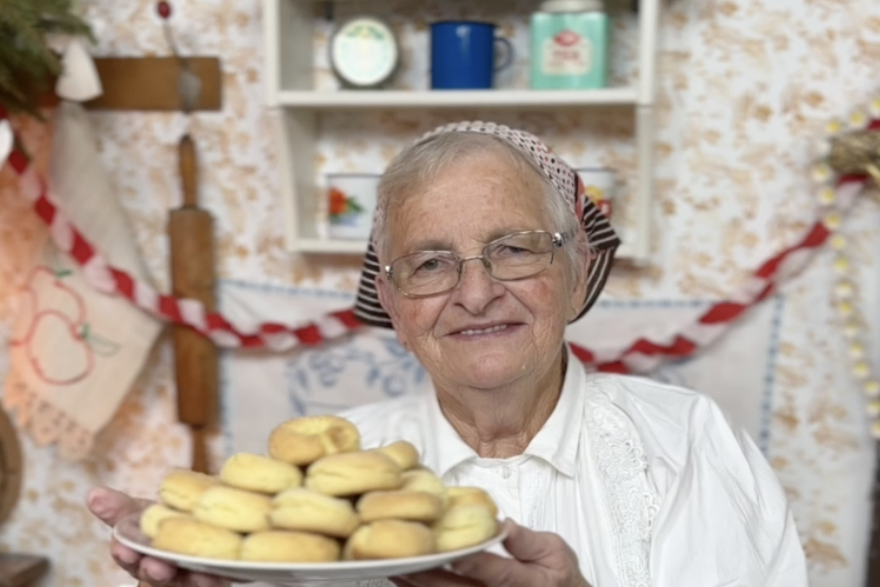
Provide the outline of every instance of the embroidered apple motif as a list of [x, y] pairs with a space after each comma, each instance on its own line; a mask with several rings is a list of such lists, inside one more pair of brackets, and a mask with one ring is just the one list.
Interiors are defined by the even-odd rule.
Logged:
[[17, 325], [18, 331], [13, 334], [13, 344], [26, 344], [31, 337], [36, 323], [36, 316], [39, 312], [52, 306], [56, 310], [68, 317], [75, 325], [80, 326], [84, 325], [86, 317], [86, 310], [85, 305], [80, 294], [60, 280], [71, 272], [63, 271], [57, 273], [44, 266], [37, 266], [31, 273], [23, 289], [22, 304], [19, 310], [20, 315], [31, 316], [30, 320], [20, 320]]
[[[38, 266], [32, 272], [25, 286], [20, 311], [25, 318], [19, 322], [11, 344], [24, 347], [26, 356], [38, 378], [47, 383], [55, 385], [72, 385], [85, 379], [95, 368], [95, 353], [107, 356], [114, 354], [119, 350], [119, 346], [90, 332], [87, 322], [87, 311], [82, 295], [61, 280], [71, 271], [56, 271], [44, 266]], [[40, 354], [44, 349], [63, 354], [63, 360], [49, 360]]]
[[[62, 281], [65, 276], [70, 275], [70, 271], [53, 272], [48, 267], [37, 267], [32, 276], [30, 289], [36, 294], [38, 311], [42, 309], [47, 309], [50, 305], [47, 298], [51, 299], [54, 309], [69, 317], [76, 325], [84, 325], [86, 318], [86, 308], [82, 296]], [[40, 296], [41, 292], [45, 292], [45, 297]]]
[[[86, 326], [79, 326], [65, 314], [56, 310], [43, 310], [36, 314], [29, 343], [26, 347], [27, 356], [38, 377], [49, 383], [56, 385], [71, 385], [80, 382], [94, 370], [94, 352], [87, 340], [88, 330]], [[48, 349], [64, 355], [63, 360], [46, 360], [47, 356], [36, 353], [35, 349]]]

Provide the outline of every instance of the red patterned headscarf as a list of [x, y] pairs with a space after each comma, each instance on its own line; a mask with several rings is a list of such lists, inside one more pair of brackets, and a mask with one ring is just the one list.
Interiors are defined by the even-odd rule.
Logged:
[[[595, 302], [602, 290], [611, 270], [614, 254], [621, 242], [606, 217], [586, 194], [583, 184], [576, 172], [557, 156], [536, 137], [528, 133], [492, 123], [475, 121], [454, 123], [440, 127], [426, 134], [417, 141], [416, 145], [426, 142], [440, 134], [455, 132], [471, 132], [491, 135], [514, 147], [532, 159], [560, 194], [566, 198], [575, 216], [580, 219], [580, 226], [586, 233], [591, 253], [590, 258], [584, 259], [588, 274], [587, 290], [583, 308], [575, 319], [582, 317]], [[380, 305], [374, 280], [381, 270], [371, 237], [360, 280], [354, 313], [363, 322], [372, 326], [392, 328], [391, 320]]]

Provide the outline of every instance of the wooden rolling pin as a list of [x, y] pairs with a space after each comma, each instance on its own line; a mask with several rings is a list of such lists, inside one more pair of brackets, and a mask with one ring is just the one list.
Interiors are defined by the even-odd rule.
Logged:
[[[195, 299], [203, 303], [206, 313], [215, 311], [215, 269], [213, 219], [209, 211], [198, 208], [198, 180], [196, 147], [188, 133], [179, 142], [179, 163], [183, 194], [183, 206], [170, 212], [169, 223], [170, 255], [172, 290], [175, 296]], [[218, 350], [212, 341], [186, 326], [174, 325], [173, 330], [178, 420], [190, 428], [192, 439], [192, 470], [209, 473], [209, 463], [206, 440], [209, 427], [214, 424], [218, 398]]]

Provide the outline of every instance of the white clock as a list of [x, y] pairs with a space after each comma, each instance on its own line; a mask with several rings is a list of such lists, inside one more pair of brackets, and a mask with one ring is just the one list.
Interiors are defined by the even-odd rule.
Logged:
[[384, 20], [370, 16], [358, 16], [343, 22], [333, 34], [330, 40], [330, 63], [335, 73], [344, 86], [351, 88], [378, 88], [389, 80], [398, 66], [400, 56], [398, 40], [392, 29]]

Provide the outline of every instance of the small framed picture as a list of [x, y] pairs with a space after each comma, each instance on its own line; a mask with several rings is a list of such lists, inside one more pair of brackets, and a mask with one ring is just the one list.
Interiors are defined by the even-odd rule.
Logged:
[[380, 176], [376, 174], [333, 173], [327, 175], [327, 215], [328, 221], [327, 236], [332, 239], [353, 239], [364, 240], [370, 237], [373, 215], [376, 205], [376, 193]]

